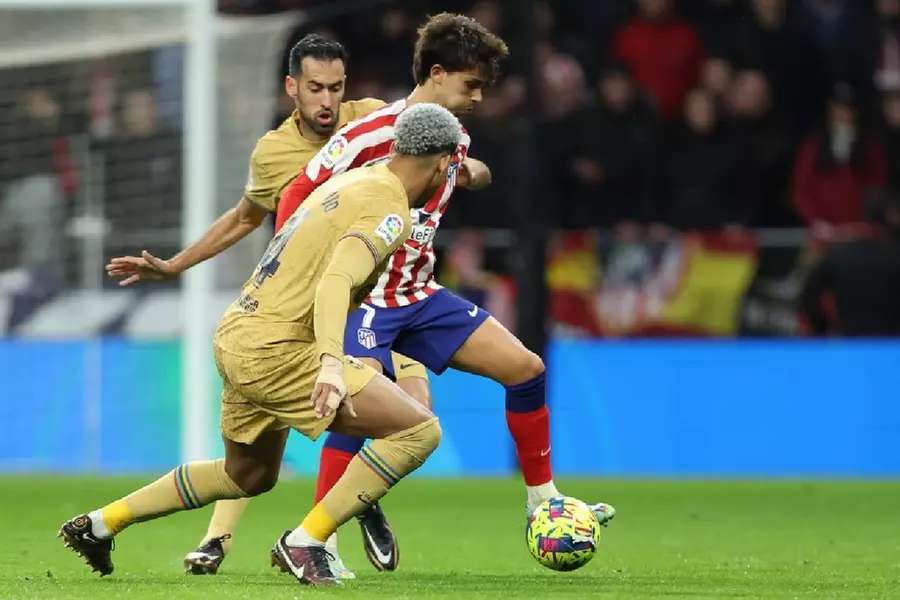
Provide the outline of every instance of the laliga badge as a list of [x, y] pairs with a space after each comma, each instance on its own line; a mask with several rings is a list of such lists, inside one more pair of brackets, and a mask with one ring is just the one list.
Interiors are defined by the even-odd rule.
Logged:
[[398, 214], [388, 214], [383, 220], [375, 229], [375, 234], [383, 240], [387, 246], [391, 246], [397, 241], [403, 230], [403, 220]]
[[323, 166], [328, 169], [332, 169], [347, 147], [348, 143], [345, 137], [339, 135], [330, 139], [322, 151], [322, 156], [321, 161]]

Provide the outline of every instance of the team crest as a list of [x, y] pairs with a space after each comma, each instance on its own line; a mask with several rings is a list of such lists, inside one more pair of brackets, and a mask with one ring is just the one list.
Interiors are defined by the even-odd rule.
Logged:
[[403, 220], [398, 214], [390, 214], [375, 228], [375, 234], [379, 237], [389, 246], [395, 243], [403, 231]]
[[348, 143], [345, 137], [341, 136], [335, 136], [327, 143], [322, 152], [322, 163], [325, 168], [332, 169], [347, 147]]
[[357, 334], [359, 344], [369, 350], [375, 348], [377, 344], [375, 332], [368, 328], [359, 328]]

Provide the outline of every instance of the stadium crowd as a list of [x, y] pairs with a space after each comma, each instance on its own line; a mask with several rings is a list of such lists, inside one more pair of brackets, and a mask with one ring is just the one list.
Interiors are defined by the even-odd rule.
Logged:
[[[473, 138], [472, 154], [492, 166], [495, 184], [476, 195], [461, 193], [444, 222], [444, 228], [508, 227], [514, 207], [518, 155], [509, 148], [510, 132], [528, 130], [538, 149], [542, 219], [552, 228], [579, 230], [598, 227], [615, 241], [668, 241], [683, 232], [723, 232], [730, 240], [752, 238], [756, 228], [806, 228], [810, 238], [831, 243], [861, 236], [881, 240], [869, 251], [888, 256], [878, 277], [890, 282], [900, 278], [900, 255], [890, 223], [900, 183], [900, 0], [559, 0], [535, 3], [535, 102], [528, 103], [524, 75], [512, 60], [500, 82], [488, 90], [480, 107], [464, 121]], [[115, 83], [92, 71], [86, 111], [59, 110], [64, 99], [37, 85], [17, 96], [18, 129], [7, 137], [47, 148], [23, 163], [22, 145], [6, 143], [0, 180], [6, 191], [0, 210], [0, 227], [29, 232], [20, 236], [18, 260], [58, 270], [50, 249], [61, 217], [46, 207], [60, 202], [77, 187], [78, 169], [64, 140], [76, 121], [90, 124], [93, 145], [118, 157], [136, 148], [154, 156], [133, 173], [106, 172], [107, 216], [114, 231], [134, 229], [128, 186], [142, 186], [143, 197], [179, 219], [178, 126], [178, 112], [170, 109], [172, 93], [150, 80], [114, 94]], [[508, 39], [516, 39], [508, 4], [498, 0], [376, 3], [378, 8], [317, 21], [301, 19], [285, 49], [310, 30], [331, 34], [344, 42], [350, 53], [347, 99], [368, 96], [395, 99], [412, 86], [408, 63], [416, 26], [426, 14], [447, 10], [467, 13]], [[322, 2], [290, 0], [219, 0], [222, 12], [245, 14], [322, 8]], [[284, 102], [272, 123], [280, 122], [292, 105], [281, 91], [283, 68], [273, 79], [273, 92]], [[136, 70], [157, 71], [166, 57], [163, 51], [129, 58], [146, 62]], [[132, 232], [123, 238], [129, 247], [107, 247], [106, 253], [133, 252], [141, 232]], [[863, 253], [850, 261], [861, 270], [871, 269], [872, 258]], [[885, 322], [875, 331], [900, 333]], [[468, 269], [469, 279], [482, 277], [481, 269]], [[467, 280], [464, 272], [441, 275]], [[119, 107], [105, 106], [115, 96]], [[469, 236], [469, 248], [481, 242]]]

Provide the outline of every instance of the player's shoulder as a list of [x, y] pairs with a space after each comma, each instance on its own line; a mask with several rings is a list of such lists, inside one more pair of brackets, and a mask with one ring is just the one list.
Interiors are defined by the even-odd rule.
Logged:
[[365, 98], [341, 102], [341, 117], [347, 123], [357, 120], [377, 110], [387, 106], [386, 102], [380, 99], [372, 98]]
[[355, 192], [368, 201], [374, 200], [390, 204], [405, 200], [405, 191], [401, 182], [384, 164], [355, 169], [345, 174], [347, 187], [352, 187]]
[[282, 122], [278, 128], [267, 131], [264, 135], [259, 138], [253, 150], [252, 155], [253, 160], [260, 163], [265, 163], [271, 157], [285, 151], [298, 150], [303, 138], [297, 134], [293, 114]]

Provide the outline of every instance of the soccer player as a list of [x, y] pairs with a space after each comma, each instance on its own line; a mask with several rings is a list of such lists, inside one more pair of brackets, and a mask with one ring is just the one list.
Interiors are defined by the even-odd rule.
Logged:
[[[468, 157], [469, 136], [464, 133], [445, 182], [425, 204], [413, 211], [411, 235], [389, 260], [389, 265], [364, 303], [348, 318], [344, 341], [346, 351], [378, 370], [393, 375], [399, 374], [389, 357], [392, 350], [414, 359], [440, 375], [448, 366], [494, 379], [506, 388], [506, 416], [526, 485], [526, 516], [544, 500], [561, 495], [552, 480], [549, 418], [545, 400], [544, 362], [485, 311], [440, 286], [432, 276], [435, 259], [433, 240], [456, 184], [477, 188], [487, 184], [491, 175], [483, 164]], [[507, 54], [506, 43], [475, 21], [462, 15], [444, 13], [431, 17], [419, 30], [414, 52], [413, 73], [417, 85], [410, 95], [342, 128], [308, 164], [301, 174], [286, 189], [279, 204], [276, 231], [313, 190], [336, 174], [385, 160], [394, 137], [394, 123], [410, 108], [421, 102], [436, 103], [458, 114], [469, 111], [481, 100], [482, 88], [496, 78], [500, 62]], [[328, 435], [322, 452], [315, 499], [323, 498], [365, 441], [336, 432]], [[374, 566], [387, 570], [396, 569], [396, 545], [378, 544], [379, 540], [365, 539], [367, 555]], [[592, 507], [600, 522], [605, 524], [616, 515], [614, 507], [600, 502]]]
[[266, 492], [276, 484], [289, 427], [314, 440], [325, 430], [372, 438], [325, 497], [306, 516], [299, 527], [280, 536], [272, 550], [272, 561], [304, 584], [335, 584], [324, 542], [343, 523], [379, 499], [404, 476], [420, 466], [440, 442], [440, 426], [431, 412], [374, 369], [344, 354], [343, 339], [348, 310], [366, 297], [392, 254], [411, 233], [410, 210], [425, 201], [444, 180], [462, 134], [454, 115], [435, 104], [420, 104], [397, 119], [394, 149], [389, 162], [340, 175], [319, 188], [274, 237], [256, 269], [218, 324], [214, 340], [217, 367], [223, 379], [221, 428], [225, 445], [225, 459], [185, 463], [153, 483], [105, 506], [64, 522], [58, 535], [100, 575], [112, 573], [111, 551], [113, 537], [132, 524], [199, 507], [216, 500], [252, 496]]
[[[282, 191], [338, 128], [385, 105], [384, 101], [373, 99], [342, 102], [345, 88], [347, 55], [341, 43], [310, 33], [291, 49], [284, 85], [286, 93], [294, 101], [295, 111], [276, 129], [268, 132], [259, 140], [251, 156], [247, 187], [237, 205], [222, 215], [200, 239], [170, 259], [164, 260], [144, 251], [140, 257], [130, 256], [113, 258], [106, 267], [108, 275], [122, 278], [120, 285], [125, 286], [145, 281], [173, 278], [195, 265], [229, 248], [261, 225], [267, 215], [276, 211]], [[194, 551], [187, 554], [184, 561], [185, 569], [194, 574], [215, 573], [231, 546], [236, 525], [249, 500], [242, 499], [217, 503], [207, 531]], [[431, 406], [426, 370], [417, 362], [398, 356], [395, 361], [405, 367], [397, 370], [397, 384], [426, 406]], [[365, 539], [389, 539], [392, 535], [381, 513], [374, 508], [359, 516]], [[342, 577], [351, 578], [353, 574], [338, 561], [333, 567]]]

